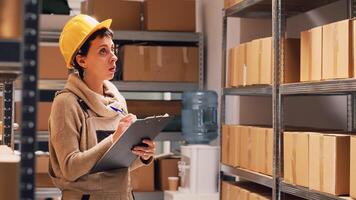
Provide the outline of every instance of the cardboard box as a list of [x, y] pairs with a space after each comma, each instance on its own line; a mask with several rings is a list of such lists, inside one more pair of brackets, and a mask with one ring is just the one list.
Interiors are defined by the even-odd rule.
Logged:
[[22, 22], [23, 18], [22, 11], [22, 5], [23, 7], [22, 1], [18, 0], [3, 0], [2, 2], [1, 0], [0, 13], [0, 39], [21, 39], [22, 35]]
[[225, 0], [224, 3], [224, 8], [226, 9], [233, 6], [238, 3], [242, 1], [243, 0]]
[[[262, 84], [272, 84], [273, 76], [273, 67], [272, 38], [270, 37], [254, 40], [247, 45], [247, 85]], [[281, 83], [291, 83], [300, 81], [300, 39], [285, 39], [285, 64], [281, 74]]]
[[[250, 128], [251, 134], [251, 155], [250, 160], [251, 158], [250, 164], [251, 162], [251, 166], [250, 170], [256, 172], [260, 171], [259, 170], [259, 163], [260, 165], [258, 158], [260, 157], [259, 153], [261, 152], [261, 148], [259, 145], [259, 140], [261, 135], [260, 128], [258, 127], [252, 127]], [[263, 133], [262, 134], [263, 136]]]
[[145, 29], [151, 31], [184, 31], [195, 32], [196, 19], [195, 10], [195, 0], [144, 0], [144, 17]]
[[168, 177], [173, 176], [178, 176], [178, 160], [179, 162], [180, 158], [162, 158], [164, 159], [160, 159], [156, 160], [156, 165], [155, 170], [158, 170], [154, 173], [156, 174], [155, 178], [156, 180], [155, 181], [156, 189], [161, 190], [161, 191], [168, 190]]
[[237, 86], [246, 86], [247, 82], [247, 45], [246, 43], [242, 43], [244, 44], [240, 44], [237, 48], [237, 51], [234, 53], [238, 54], [236, 56], [236, 60], [237, 64], [236, 65], [237, 69], [237, 73], [234, 75], [237, 75]]
[[55, 187], [48, 173], [49, 165], [49, 155], [37, 155], [36, 158], [36, 186], [39, 187]]
[[149, 164], [151, 165], [141, 167], [137, 169], [136, 169], [130, 173], [131, 177], [131, 183], [133, 190], [133, 191], [146, 192], [155, 191], [154, 180], [154, 163]]
[[254, 150], [253, 157], [253, 159], [255, 159], [256, 166], [255, 171], [261, 173], [266, 174], [267, 172], [267, 160], [266, 143], [267, 129], [258, 127], [256, 127], [255, 133], [256, 141], [253, 140], [253, 145], [252, 145]]
[[170, 115], [174, 115], [176, 116], [181, 115], [182, 107], [181, 101], [171, 100], [173, 101], [149, 100], [127, 100], [127, 105], [129, 112], [134, 114], [141, 118], [155, 115], [168, 113]]
[[231, 184], [230, 187], [230, 199], [239, 199], [240, 193], [240, 188], [235, 185]]
[[250, 191], [246, 189], [242, 188], [238, 189], [240, 190], [240, 198], [238, 198], [236, 199], [243, 200], [249, 200]]
[[282, 76], [281, 83], [291, 83], [300, 82], [300, 39], [286, 39], [285, 44], [285, 66], [283, 70], [282, 68], [281, 78]]
[[138, 1], [116, 0], [89, 0], [87, 4], [87, 9], [85, 12], [85, 8], [81, 8], [84, 13], [95, 17], [98, 21], [102, 21], [108, 19], [113, 19], [111, 26], [111, 30], [141, 30], [141, 14], [142, 2]]
[[351, 58], [352, 47], [351, 43], [352, 39], [351, 30], [352, 32], [350, 19], [341, 21], [326, 25], [323, 26], [323, 53], [322, 75], [322, 79], [328, 79], [349, 78], [353, 77], [353, 66]]
[[308, 187], [309, 176], [309, 172], [308, 168], [309, 164], [309, 133], [305, 132], [284, 132], [283, 136], [284, 138], [283, 140], [284, 144], [283, 148], [284, 152], [284, 178], [285, 182], [301, 186]]
[[[48, 129], [48, 122], [51, 110], [52, 102], [38, 102], [37, 105], [37, 131], [47, 131]], [[20, 122], [21, 112], [21, 102], [15, 102], [15, 118], [17, 122]]]
[[150, 46], [144, 46], [128, 45], [124, 47], [123, 72], [123, 80], [128, 81], [160, 81], [183, 82], [198, 82], [198, 73], [199, 69], [198, 56], [198, 48], [194, 47], [172, 47]]
[[238, 86], [237, 71], [237, 55], [238, 47], [229, 49], [228, 54], [229, 54], [228, 63], [228, 71], [227, 69], [228, 78], [227, 87], [236, 87]]
[[19, 193], [20, 183], [19, 179], [21, 171], [20, 170], [20, 160], [19, 156], [15, 156], [10, 148], [4, 146], [0, 146], [0, 199], [3, 200], [12, 199], [16, 200], [19, 199]]
[[351, 138], [350, 153], [350, 195], [352, 198], [356, 198], [356, 136], [352, 136]]
[[240, 131], [241, 137], [240, 156], [240, 167], [246, 169], [251, 169], [251, 158], [252, 154], [251, 145], [251, 141], [252, 137], [251, 132], [251, 128], [247, 126], [241, 126]]
[[225, 181], [222, 181], [221, 184], [221, 200], [228, 200], [232, 199], [230, 197], [230, 190], [231, 184]]
[[301, 66], [301, 78], [300, 76], [301, 81], [318, 81], [322, 79], [322, 43], [323, 39], [322, 34], [322, 26], [321, 26], [302, 32], [301, 33], [301, 62], [300, 60]]
[[259, 48], [260, 55], [259, 60], [260, 58], [259, 64], [260, 72], [259, 74], [260, 76], [259, 81], [260, 79], [260, 84], [266, 84], [271, 85], [272, 83], [272, 39], [273, 38], [270, 37], [266, 38], [260, 39], [260, 50]]
[[309, 181], [309, 188], [315, 190], [327, 193], [334, 195], [344, 195], [349, 194], [350, 184], [350, 136], [346, 135], [340, 135], [311, 133], [309, 140], [309, 168], [310, 172]]
[[261, 52], [260, 51], [260, 40], [254, 40], [251, 42], [247, 43], [247, 85], [254, 85], [259, 84], [259, 76], [260, 78], [259, 72], [260, 74], [259, 64]]
[[39, 77], [40, 79], [65, 80], [68, 78], [68, 68], [67, 68], [62, 55], [59, 48], [58, 43], [42, 43], [44, 42], [40, 43], [39, 54]]
[[239, 166], [240, 162], [240, 145], [241, 135], [239, 131], [240, 131], [240, 126], [234, 125], [230, 125], [229, 128], [229, 145], [228, 143], [229, 148], [228, 159], [230, 166], [237, 167]]
[[221, 146], [222, 144], [221, 151], [221, 163], [225, 164], [226, 165], [230, 165], [229, 160], [229, 151], [230, 153], [229, 146], [230, 137], [229, 130], [229, 125], [223, 124], [222, 127], [222, 139]]

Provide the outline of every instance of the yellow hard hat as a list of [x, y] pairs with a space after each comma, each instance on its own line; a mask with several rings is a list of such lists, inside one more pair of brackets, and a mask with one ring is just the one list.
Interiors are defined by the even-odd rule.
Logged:
[[84, 43], [91, 34], [98, 30], [102, 28], [108, 28], [109, 30], [112, 20], [113, 19], [108, 19], [103, 21], [99, 23], [97, 20], [90, 16], [81, 14], [72, 18], [67, 22], [62, 31], [59, 40], [59, 44], [60, 50], [64, 58], [67, 68], [73, 68], [72, 63], [74, 57], [76, 53], [79, 49]]

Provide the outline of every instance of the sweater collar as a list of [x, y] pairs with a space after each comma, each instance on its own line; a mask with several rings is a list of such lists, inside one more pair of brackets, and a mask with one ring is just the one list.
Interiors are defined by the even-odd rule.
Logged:
[[123, 109], [127, 113], [126, 103], [125, 100], [119, 92], [115, 85], [114, 85], [109, 81], [104, 81], [104, 92], [105, 96], [99, 94], [91, 90], [79, 76], [77, 73], [72, 73], [68, 78], [65, 88], [71, 91], [85, 102], [89, 107], [93, 111], [99, 116], [104, 117], [114, 117], [121, 113], [114, 111], [118, 109]]

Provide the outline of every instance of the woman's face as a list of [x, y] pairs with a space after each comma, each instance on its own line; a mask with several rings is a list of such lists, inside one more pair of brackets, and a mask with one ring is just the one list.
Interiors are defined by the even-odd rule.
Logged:
[[100, 81], [109, 80], [113, 79], [116, 69], [116, 65], [117, 57], [114, 50], [114, 44], [111, 38], [107, 36], [101, 37], [103, 38], [98, 37], [92, 41], [87, 55], [85, 58], [85, 76], [91, 77], [96, 79]]

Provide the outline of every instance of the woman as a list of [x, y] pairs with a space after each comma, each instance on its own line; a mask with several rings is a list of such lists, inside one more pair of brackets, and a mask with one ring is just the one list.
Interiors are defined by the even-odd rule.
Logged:
[[114, 53], [113, 34], [110, 28], [111, 18], [100, 23], [90, 16], [84, 15], [77, 15], [67, 22], [60, 36], [59, 45], [68, 68], [74, 68], [78, 72], [70, 74], [64, 90], [58, 92], [53, 102], [49, 123], [50, 140], [49, 141], [50, 163], [49, 173], [54, 183], [62, 192], [62, 199], [101, 199], [125, 200], [133, 198], [130, 185], [130, 171], [136, 168], [151, 163], [155, 149], [155, 144], [150, 140], [143, 140], [144, 146], [136, 146], [131, 151], [138, 156], [130, 168], [121, 169], [90, 174], [90, 170], [109, 148], [133, 122], [137, 117], [132, 114], [128, 114], [125, 100], [114, 85], [110, 81], [114, 76], [117, 58]]

